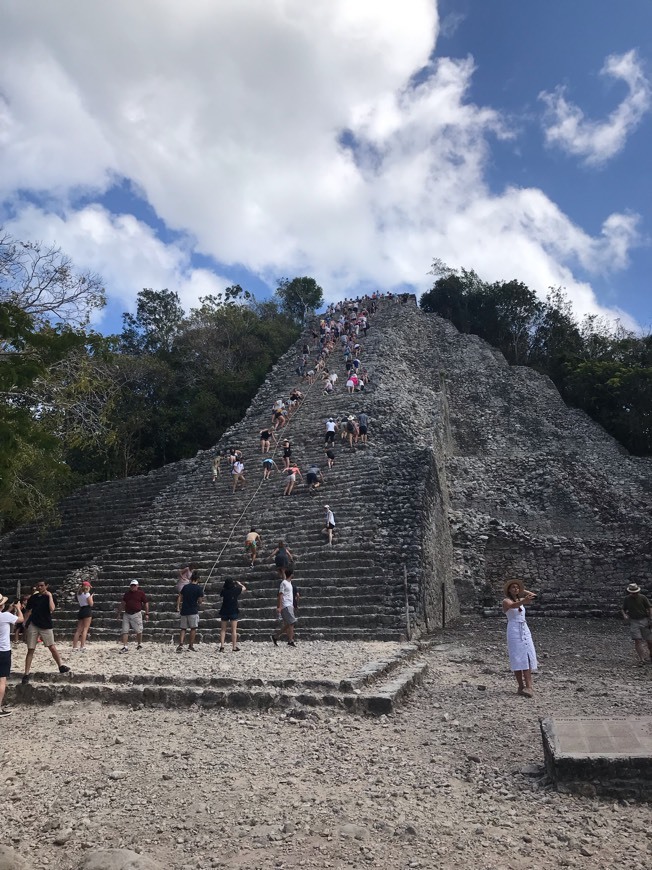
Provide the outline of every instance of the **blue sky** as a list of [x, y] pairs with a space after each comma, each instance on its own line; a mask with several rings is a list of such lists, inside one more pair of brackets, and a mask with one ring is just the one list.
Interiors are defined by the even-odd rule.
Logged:
[[120, 312], [132, 308], [141, 287], [177, 289], [186, 307], [236, 281], [261, 297], [271, 292], [278, 278], [310, 273], [333, 300], [363, 287], [428, 289], [430, 262], [436, 257], [455, 267], [473, 268], [489, 280], [520, 278], [543, 296], [549, 286], [564, 286], [578, 313], [597, 313], [652, 327], [650, 284], [652, 223], [652, 118], [652, 2], [637, 0], [614, 5], [610, 0], [489, 0], [273, 0], [144, 0], [82, 5], [76, 0], [7, 0], [0, 37], [0, 220], [13, 235], [59, 243], [81, 267], [98, 271], [105, 279], [110, 304], [96, 325], [105, 332], [120, 329]]

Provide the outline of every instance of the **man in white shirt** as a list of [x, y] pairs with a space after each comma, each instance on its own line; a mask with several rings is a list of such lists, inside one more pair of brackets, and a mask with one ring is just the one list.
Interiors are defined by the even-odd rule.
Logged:
[[236, 460], [233, 465], [232, 469], [233, 483], [233, 492], [234, 494], [240, 481], [243, 485], [245, 484], [244, 465], [242, 461]]
[[326, 447], [334, 445], [335, 435], [338, 427], [333, 417], [330, 417], [325, 421], [326, 429], [324, 446]]
[[11, 629], [15, 624], [23, 622], [22, 608], [19, 600], [12, 608], [15, 612], [5, 611], [2, 610], [5, 606], [8, 600], [6, 596], [0, 596], [0, 714], [0, 718], [11, 714], [11, 710], [6, 710], [2, 706], [6, 689], [7, 678], [9, 677], [11, 669]]
[[280, 584], [277, 599], [277, 610], [278, 616], [283, 622], [282, 628], [276, 633], [271, 635], [271, 639], [276, 647], [278, 645], [278, 641], [283, 634], [287, 634], [289, 646], [295, 647], [294, 636], [294, 625], [296, 622], [296, 618], [294, 610], [294, 597], [292, 584], [285, 574], [283, 579]]

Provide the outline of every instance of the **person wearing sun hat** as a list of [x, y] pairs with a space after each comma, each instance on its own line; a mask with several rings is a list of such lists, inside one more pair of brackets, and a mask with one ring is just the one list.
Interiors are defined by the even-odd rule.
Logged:
[[23, 622], [23, 615], [20, 601], [16, 602], [9, 610], [4, 610], [9, 600], [6, 596], [0, 595], [0, 717], [10, 715], [11, 711], [4, 709], [2, 705], [6, 689], [6, 683], [11, 671], [11, 639], [10, 635], [12, 626]]
[[[629, 623], [630, 636], [633, 641], [638, 660], [637, 664], [642, 665], [647, 661], [652, 663], [652, 606], [648, 598], [642, 594], [640, 586], [634, 582], [627, 586], [627, 594], [622, 606], [622, 615], [624, 620]], [[649, 653], [650, 658], [646, 659], [646, 645]]]
[[504, 583], [504, 597], [502, 607], [507, 619], [507, 640], [510, 668], [514, 674], [518, 685], [517, 694], [529, 698], [533, 697], [532, 671], [537, 671], [537, 658], [530, 631], [526, 622], [524, 604], [528, 604], [535, 598], [535, 594], [525, 589], [522, 580], [510, 579]]

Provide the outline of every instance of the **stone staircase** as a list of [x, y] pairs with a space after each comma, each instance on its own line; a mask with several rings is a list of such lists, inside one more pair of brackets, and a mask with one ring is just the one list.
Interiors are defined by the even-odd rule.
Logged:
[[[216, 448], [162, 470], [155, 479], [161, 484], [147, 505], [126, 507], [130, 497], [124, 482], [86, 488], [81, 497], [66, 500], [62, 510], [62, 524], [39, 541], [27, 530], [1, 542], [0, 557], [4, 581], [20, 579], [26, 585], [45, 575], [58, 588], [70, 571], [86, 565], [96, 567], [93, 637], [118, 635], [116, 608], [131, 579], [137, 579], [151, 600], [151, 617], [145, 636], [167, 641], [178, 631], [175, 585], [179, 566], [193, 561], [208, 581], [200, 626], [203, 638], [215, 639], [219, 625], [220, 589], [224, 578], [231, 575], [249, 588], [241, 600], [241, 632], [243, 639], [267, 638], [276, 625], [276, 594], [278, 583], [269, 555], [279, 539], [284, 539], [296, 555], [295, 578], [302, 594], [298, 628], [301, 637], [401, 639], [406, 633], [406, 607], [411, 610], [413, 626], [419, 606], [420, 547], [415, 547], [415, 530], [419, 524], [419, 488], [412, 479], [411, 464], [401, 468], [396, 455], [417, 457], [421, 448], [401, 430], [387, 426], [383, 393], [373, 379], [381, 367], [382, 349], [397, 305], [387, 306], [372, 318], [362, 357], [373, 382], [366, 392], [347, 395], [342, 354], [335, 348], [327, 364], [339, 374], [336, 393], [327, 396], [318, 382], [312, 388], [302, 383], [295, 372], [304, 336], [276, 365], [242, 421], [227, 431]], [[270, 422], [272, 404], [280, 395], [286, 398], [295, 385], [303, 390], [306, 399], [282, 434], [293, 442], [293, 459], [305, 474], [308, 464], [317, 463], [326, 474], [324, 488], [312, 496], [299, 481], [292, 496], [282, 497], [285, 479], [277, 474], [263, 484], [259, 431]], [[335, 468], [327, 471], [323, 449], [325, 417], [359, 413], [364, 409], [371, 419], [369, 445], [352, 450], [337, 438]], [[233, 446], [243, 451], [247, 486], [233, 495], [226, 461], [216, 484], [211, 481], [211, 459], [216, 449]], [[253, 524], [265, 540], [262, 556], [252, 570], [244, 556], [243, 539]], [[76, 604], [61, 601], [54, 625], [59, 634], [70, 634], [74, 631]], [[334, 547], [329, 547], [321, 533], [325, 502], [334, 510], [337, 524]], [[104, 502], [107, 513], [91, 508]], [[282, 468], [281, 450], [274, 457]]]
[[[529, 369], [509, 366], [501, 355], [475, 336], [460, 334], [448, 321], [420, 312], [412, 302], [380, 304], [363, 345], [362, 360], [373, 377], [366, 393], [346, 394], [343, 358], [336, 348], [328, 363], [339, 375], [337, 391], [330, 395], [301, 383], [295, 371], [304, 336], [273, 368], [242, 421], [227, 431], [216, 448], [143, 477], [85, 488], [62, 503], [62, 524], [41, 534], [29, 527], [0, 539], [0, 589], [13, 595], [17, 579], [26, 587], [45, 577], [69, 599], [75, 571], [96, 571], [94, 636], [118, 636], [116, 608], [131, 579], [136, 577], [152, 601], [147, 637], [168, 642], [177, 631], [174, 590], [179, 566], [195, 562], [208, 582], [201, 623], [203, 639], [217, 637], [220, 586], [227, 575], [243, 581], [249, 589], [240, 602], [242, 639], [266, 639], [276, 624], [276, 575], [268, 556], [279, 538], [286, 541], [297, 557], [295, 579], [302, 592], [299, 638], [398, 639], [437, 628], [462, 611], [498, 613], [504, 578], [519, 576], [540, 595], [530, 612], [542, 615], [597, 616], [616, 614], [626, 585], [633, 581], [652, 591], [652, 461], [631, 457], [585, 414], [566, 407], [550, 380]], [[282, 497], [284, 480], [277, 475], [263, 484], [258, 432], [270, 424], [272, 404], [299, 385], [307, 398], [282, 434], [293, 442], [293, 459], [304, 473], [313, 462], [325, 470], [326, 487], [312, 497], [300, 482], [291, 497]], [[369, 445], [352, 450], [337, 440], [335, 469], [327, 471], [323, 453], [324, 419], [362, 412], [370, 416]], [[229, 446], [243, 450], [248, 484], [233, 495], [228, 467], [213, 485], [210, 464], [216, 450]], [[263, 558], [249, 571], [242, 541], [252, 525], [264, 538]], [[73, 634], [76, 604], [63, 599], [55, 620], [59, 633]], [[321, 532], [325, 502], [334, 510], [337, 526], [334, 548], [327, 547]]]
[[0, 539], [0, 553], [1, 587], [9, 597], [16, 593], [17, 584], [21, 583], [22, 593], [28, 593], [38, 580], [47, 579], [55, 590], [64, 586], [71, 573], [84, 567], [100, 551], [116, 543], [127, 528], [149, 511], [157, 495], [180, 474], [182, 463], [177, 463], [144, 475], [82, 487], [60, 503], [58, 522], [44, 527], [33, 524], [23, 526]]

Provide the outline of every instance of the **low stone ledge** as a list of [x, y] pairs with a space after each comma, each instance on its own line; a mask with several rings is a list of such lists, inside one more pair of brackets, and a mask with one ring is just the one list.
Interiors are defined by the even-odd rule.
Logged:
[[595, 718], [541, 718], [540, 723], [547, 773], [559, 791], [573, 792], [590, 797], [597, 795], [624, 797], [645, 800], [652, 800], [652, 717], [603, 719]]
[[358, 705], [361, 710], [374, 715], [386, 715], [392, 712], [396, 706], [406, 695], [410, 690], [422, 682], [428, 670], [428, 665], [424, 662], [417, 662], [404, 670], [394, 679], [383, 685], [377, 693], [358, 696]]
[[410, 688], [420, 682], [427, 669], [426, 663], [416, 663], [403, 671], [392, 681], [382, 686], [381, 691], [370, 694], [355, 690], [351, 693], [341, 694], [326, 685], [321, 693], [314, 684], [311, 690], [287, 691], [282, 687], [266, 686], [248, 686], [232, 680], [219, 680], [228, 685], [200, 687], [190, 683], [161, 685], [143, 684], [139, 681], [123, 682], [60, 681], [48, 683], [43, 679], [33, 683], [13, 685], [10, 693], [17, 704], [48, 705], [61, 701], [95, 701], [100, 703], [153, 708], [179, 708], [197, 706], [208, 709], [223, 707], [238, 709], [256, 708], [263, 709], [298, 707], [330, 707], [357, 713], [379, 715], [391, 713]]
[[384, 659], [369, 662], [363, 665], [349, 678], [340, 681], [338, 687], [341, 692], [353, 692], [371, 684], [383, 676], [391, 672], [416, 655], [420, 649], [429, 644], [427, 640], [423, 644], [417, 643], [406, 645], [397, 650], [395, 654]]

